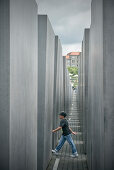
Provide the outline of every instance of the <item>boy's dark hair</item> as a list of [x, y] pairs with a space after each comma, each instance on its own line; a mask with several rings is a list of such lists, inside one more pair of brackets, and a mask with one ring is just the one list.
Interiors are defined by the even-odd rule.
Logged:
[[66, 117], [67, 115], [63, 110], [59, 115]]

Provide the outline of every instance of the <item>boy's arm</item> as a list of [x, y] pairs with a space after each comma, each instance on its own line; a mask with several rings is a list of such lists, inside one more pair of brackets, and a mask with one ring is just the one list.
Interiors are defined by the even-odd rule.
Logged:
[[62, 127], [59, 127], [54, 130], [52, 130], [53, 133], [58, 131], [62, 129]]
[[70, 130], [73, 135], [74, 135], [78, 134], [76, 132], [72, 132], [74, 131], [69, 127]]

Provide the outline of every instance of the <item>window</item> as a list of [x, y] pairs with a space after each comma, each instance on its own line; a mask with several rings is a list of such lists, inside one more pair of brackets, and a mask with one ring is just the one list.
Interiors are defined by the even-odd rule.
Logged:
[[72, 59], [75, 59], [75, 56], [72, 56]]
[[72, 60], [72, 64], [76, 63], [75, 62], [75, 60]]

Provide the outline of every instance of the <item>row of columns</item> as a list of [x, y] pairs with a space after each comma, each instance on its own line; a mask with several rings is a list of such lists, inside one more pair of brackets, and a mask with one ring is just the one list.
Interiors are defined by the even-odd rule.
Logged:
[[37, 15], [37, 5], [35, 0], [1, 0], [0, 3], [0, 169], [5, 170], [45, 170], [51, 158], [52, 142], [54, 147], [56, 144], [58, 139], [58, 135], [52, 136], [52, 129], [58, 125], [58, 115], [61, 110], [65, 110], [65, 102], [69, 100], [71, 95], [71, 86], [69, 86], [70, 81], [68, 72], [66, 72], [66, 59], [62, 57], [62, 48], [60, 40], [58, 36], [55, 36], [53, 29], [47, 15]]
[[91, 11], [91, 25], [90, 29], [85, 29], [84, 36], [82, 44], [82, 48], [81, 63], [79, 74], [79, 87], [80, 107], [82, 112], [83, 118], [83, 131], [84, 149], [87, 154], [88, 164], [90, 170], [109, 170], [107, 169], [114, 170], [114, 155], [113, 157], [114, 149], [114, 132], [113, 134], [114, 128], [114, 76], [113, 78], [114, 70], [114, 12], [114, 0], [92, 0]]

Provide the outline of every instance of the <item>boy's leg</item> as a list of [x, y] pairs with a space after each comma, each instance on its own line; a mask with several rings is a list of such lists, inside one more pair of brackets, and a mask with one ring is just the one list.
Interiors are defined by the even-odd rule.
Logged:
[[58, 145], [55, 149], [56, 153], [57, 152], [61, 149], [64, 144], [66, 140], [64, 136], [62, 135], [61, 137]]
[[67, 141], [70, 145], [72, 149], [72, 154], [76, 154], [77, 152], [76, 146], [75, 145], [71, 136], [71, 134], [66, 136], [65, 136]]

